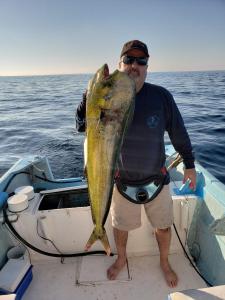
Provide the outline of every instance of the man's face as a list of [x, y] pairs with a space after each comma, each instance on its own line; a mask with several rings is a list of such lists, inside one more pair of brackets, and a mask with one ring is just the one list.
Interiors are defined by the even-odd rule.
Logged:
[[[145, 81], [147, 75], [147, 71], [148, 65], [141, 65], [137, 63], [137, 61], [132, 62], [134, 63], [129, 64], [125, 64], [123, 61], [123, 57], [122, 57], [119, 63], [119, 70], [123, 72], [125, 72], [133, 79], [134, 79], [136, 86], [136, 92], [138, 92], [142, 87]], [[125, 56], [138, 57], [146, 57], [144, 53], [141, 50], [135, 49], [128, 51]]]

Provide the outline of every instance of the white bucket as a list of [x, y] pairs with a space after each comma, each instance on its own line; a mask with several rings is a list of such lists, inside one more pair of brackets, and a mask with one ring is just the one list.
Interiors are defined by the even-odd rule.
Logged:
[[15, 191], [15, 194], [23, 194], [27, 195], [28, 199], [28, 201], [33, 199], [34, 197], [34, 190], [32, 186], [20, 186], [22, 187], [18, 187]]
[[11, 197], [7, 200], [8, 206], [9, 211], [14, 212], [20, 212], [24, 210], [28, 207], [28, 200], [27, 195], [23, 194], [17, 194]]
[[24, 259], [24, 257], [26, 253], [26, 248], [24, 246], [20, 245], [18, 246], [16, 246], [9, 249], [7, 253], [7, 258], [10, 259]]
[[20, 212], [24, 210], [28, 207], [28, 202], [27, 195], [21, 194], [17, 194], [19, 195], [15, 195], [9, 198], [7, 202], [8, 202], [8, 207], [9, 211], [14, 212]]

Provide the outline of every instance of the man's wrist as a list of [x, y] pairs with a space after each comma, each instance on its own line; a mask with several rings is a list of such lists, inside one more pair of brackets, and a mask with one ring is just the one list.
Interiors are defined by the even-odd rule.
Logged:
[[185, 169], [194, 169], [195, 167], [194, 161], [189, 162], [191, 161], [186, 162], [188, 161], [184, 162], [186, 161], [182, 162], [184, 163]]

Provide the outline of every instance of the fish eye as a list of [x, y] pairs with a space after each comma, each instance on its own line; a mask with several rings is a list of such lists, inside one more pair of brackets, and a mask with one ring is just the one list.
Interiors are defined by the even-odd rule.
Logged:
[[104, 98], [106, 101], [110, 100], [110, 99], [112, 95], [110, 94], [108, 94], [104, 96]]
[[103, 98], [107, 101], [108, 101], [112, 98], [113, 94], [113, 91], [112, 90], [108, 90], [107, 92], [106, 90], [106, 94], [105, 92]]

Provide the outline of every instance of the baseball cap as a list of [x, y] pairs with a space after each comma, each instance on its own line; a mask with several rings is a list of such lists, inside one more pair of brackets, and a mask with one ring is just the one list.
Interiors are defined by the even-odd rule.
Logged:
[[148, 49], [146, 44], [138, 40], [131, 40], [124, 44], [123, 48], [122, 49], [120, 57], [121, 57], [127, 53], [129, 51], [133, 49], [137, 49], [142, 51], [146, 56], [147, 57], [149, 57]]

